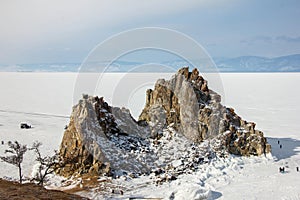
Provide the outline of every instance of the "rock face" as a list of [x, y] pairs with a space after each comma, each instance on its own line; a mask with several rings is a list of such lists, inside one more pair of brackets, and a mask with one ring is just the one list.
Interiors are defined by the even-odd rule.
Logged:
[[[64, 134], [60, 149], [60, 154], [63, 158], [66, 165], [58, 171], [58, 174], [65, 176], [80, 175], [84, 174], [97, 175], [103, 174], [112, 175], [117, 175], [124, 172], [133, 172], [138, 173], [147, 172], [150, 166], [146, 166], [144, 163], [137, 159], [137, 152], [142, 150], [142, 146], [147, 146], [146, 142], [143, 138], [149, 137], [150, 133], [148, 127], [140, 127], [132, 117], [127, 109], [114, 108], [110, 106], [101, 98], [84, 95], [77, 105], [73, 107], [73, 109], [69, 125]], [[152, 160], [151, 155], [147, 159]]]
[[138, 120], [148, 122], [151, 127], [152, 137], [160, 136], [157, 127], [172, 125], [180, 132], [184, 134], [189, 139], [197, 143], [201, 142], [206, 139], [217, 137], [222, 141], [224, 147], [231, 153], [239, 155], [259, 155], [270, 152], [271, 148], [266, 139], [261, 131], [255, 130], [255, 123], [244, 121], [236, 114], [232, 108], [227, 108], [221, 104], [221, 96], [208, 88], [208, 84], [195, 68], [191, 73], [188, 68], [182, 68], [169, 80], [160, 79], [156, 82], [154, 90], [149, 89], [146, 93], [146, 104]]
[[84, 98], [80, 101], [78, 105], [74, 106], [69, 125], [64, 134], [61, 145], [60, 150], [60, 154], [64, 159], [67, 165], [60, 169], [59, 174], [65, 176], [71, 176], [75, 174], [83, 174], [88, 173], [92, 175], [96, 175], [106, 173], [110, 173], [110, 164], [102, 152], [102, 150], [96, 142], [95, 138], [101, 138], [105, 139], [106, 137], [97, 120], [97, 117], [92, 99], [90, 97], [84, 96]]

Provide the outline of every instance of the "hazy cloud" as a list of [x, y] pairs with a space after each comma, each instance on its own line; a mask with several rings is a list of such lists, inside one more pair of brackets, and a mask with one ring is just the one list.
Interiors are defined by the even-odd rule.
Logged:
[[292, 43], [296, 43], [300, 42], [300, 36], [298, 37], [291, 37], [286, 35], [282, 35], [280, 36], [273, 37], [267, 36], [257, 36], [241, 40], [240, 42], [244, 44], [246, 44], [250, 45], [256, 43], [270, 43], [279, 42]]
[[18, 58], [23, 57], [30, 52], [33, 54], [46, 46], [49, 48], [58, 48], [62, 49], [66, 47], [71, 48], [69, 43], [72, 42], [78, 48], [84, 48], [82, 44], [82, 37], [86, 38], [91, 36], [93, 31], [96, 32], [93, 38], [98, 37], [96, 41], [100, 42], [98, 38], [105, 39], [98, 34], [103, 33], [112, 32], [116, 26], [121, 26], [125, 24], [135, 28], [138, 21], [166, 17], [174, 14], [188, 12], [192, 9], [198, 8], [205, 9], [211, 6], [218, 5], [226, 0], [213, 1], [209, 0], [192, 0], [188, 1], [176, 0], [166, 0], [162, 1], [158, 0], [128, 0], [124, 1], [114, 0], [53, 0], [49, 1], [43, 0], [4, 0], [0, 2], [0, 50], [2, 53], [0, 56], [0, 63], [9, 60], [18, 62]]
[[52, 34], [56, 36], [60, 34], [56, 34], [58, 33], [70, 34], [77, 30], [81, 30], [88, 27], [104, 27], [131, 19], [132, 21], [136, 20], [140, 17], [153, 17], [163, 15], [167, 15], [178, 12], [182, 12], [200, 6], [212, 5], [211, 1], [207, 0], [193, 0], [184, 2], [180, 0], [168, 0], [164, 1], [154, 0], [129, 0], [125, 1], [111, 0], [107, 1], [99, 0], [79, 0], [75, 1], [71, 0], [53, 0], [49, 1], [41, 0], [28, 0], [24, 1], [12, 0], [7, 1], [1, 1], [0, 6], [0, 18], [1, 30], [0, 35], [1, 41], [9, 39], [23, 40], [26, 38], [32, 38], [32, 36], [40, 36], [40, 34]]
[[269, 54], [276, 55], [294, 53], [300, 51], [299, 41], [300, 37], [295, 37], [299, 33], [299, 22], [300, 14], [299, 9], [300, 1], [285, 1], [282, 7], [282, 2], [271, 0], [240, 1], [236, 0], [191, 0], [187, 1], [179, 0], [122, 0], [12, 0], [0, 0], [0, 63], [8, 63], [55, 62], [82, 61], [91, 49], [108, 37], [125, 30], [147, 26], [155, 26], [174, 29], [189, 35], [202, 44], [208, 44], [207, 46], [213, 56], [235, 56], [243, 54]]
[[292, 37], [283, 35], [281, 36], [276, 37], [276, 40], [286, 42], [296, 43], [300, 42], [300, 36], [298, 37]]
[[240, 42], [246, 44], [251, 45], [249, 44], [258, 43], [262, 43], [260, 42], [267, 43], [271, 43], [273, 42], [273, 38], [269, 36], [265, 36], [262, 35], [258, 36], [257, 36], [241, 40]]

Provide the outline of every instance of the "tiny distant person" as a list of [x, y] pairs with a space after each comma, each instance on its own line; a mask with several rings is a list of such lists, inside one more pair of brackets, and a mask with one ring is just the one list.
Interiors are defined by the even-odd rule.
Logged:
[[296, 167], [296, 171], [299, 172], [299, 167]]
[[280, 145], [280, 149], [282, 149], [282, 145]]
[[278, 139], [278, 144], [280, 144], [280, 141]]
[[280, 173], [284, 173], [285, 172], [285, 168], [283, 167], [279, 167], [279, 171]]

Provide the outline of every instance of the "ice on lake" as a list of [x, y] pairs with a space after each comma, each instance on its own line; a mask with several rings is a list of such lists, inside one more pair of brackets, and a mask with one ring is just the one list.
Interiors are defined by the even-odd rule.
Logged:
[[[239, 199], [243, 198], [250, 199], [300, 199], [300, 172], [296, 174], [295, 167], [300, 165], [300, 105], [300, 95], [299, 91], [300, 73], [221, 73], [220, 77], [224, 91], [223, 101], [226, 105], [234, 108], [236, 112], [246, 120], [255, 122], [258, 129], [262, 130], [272, 145], [274, 160], [268, 160], [257, 162], [250, 159], [244, 162], [243, 168], [237, 172], [229, 171], [226, 180], [208, 179], [207, 183], [211, 188], [211, 195], [223, 199]], [[76, 85], [77, 73], [12, 73], [0, 72], [0, 140], [6, 143], [10, 140], [17, 140], [24, 144], [31, 145], [36, 139], [43, 143], [42, 153], [50, 154], [54, 149], [58, 149], [64, 132], [64, 127], [68, 122], [72, 107], [77, 99], [74, 89]], [[129, 74], [112, 73], [104, 75], [92, 92], [92, 95], [104, 96], [108, 102], [116, 106], [123, 106], [128, 107], [136, 118], [144, 105], [145, 99], [145, 89], [153, 87], [154, 80], [161, 78], [168, 78], [171, 74], [154, 74], [151, 79], [146, 74], [131, 74], [129, 78], [139, 80], [141, 84], [126, 87], [126, 79], [121, 79]], [[13, 167], [0, 161], [0, 177], [8, 176], [17, 177], [17, 171]], [[29, 176], [32, 170], [32, 160], [29, 153], [24, 162], [25, 175]], [[278, 166], [289, 165], [289, 174], [278, 174]], [[34, 129], [22, 130], [18, 127], [21, 122], [26, 122], [32, 125]], [[220, 88], [215, 88], [208, 78], [209, 88], [219, 92]], [[6, 147], [5, 145], [0, 145], [0, 155], [2, 155]], [[278, 139], [284, 147], [280, 149], [277, 144]], [[123, 88], [128, 90], [122, 93]], [[191, 188], [196, 187], [194, 184]]]

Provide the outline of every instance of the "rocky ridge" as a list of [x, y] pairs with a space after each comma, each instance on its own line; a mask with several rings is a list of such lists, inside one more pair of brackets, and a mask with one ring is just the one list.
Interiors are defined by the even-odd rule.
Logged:
[[158, 183], [162, 181], [174, 180], [178, 175], [197, 170], [197, 166], [216, 157], [225, 157], [228, 152], [239, 155], [261, 155], [270, 151], [270, 147], [263, 136], [262, 132], [255, 130], [255, 124], [241, 119], [231, 108], [227, 108], [221, 105], [221, 96], [208, 88], [208, 83], [200, 76], [196, 68], [190, 73], [187, 68], [182, 68], [168, 81], [162, 79], [157, 81], [154, 90], [147, 90], [146, 105], [138, 122], [133, 119], [128, 109], [109, 106], [102, 98], [85, 95], [73, 109], [69, 125], [64, 134], [60, 149], [60, 154], [67, 162], [66, 166], [60, 169], [58, 173], [64, 176], [79, 176], [85, 174], [93, 176], [106, 175], [116, 177], [122, 176], [129, 177], [135, 177], [143, 174], [153, 176], [154, 182]]

